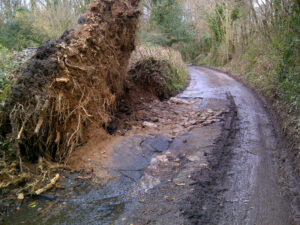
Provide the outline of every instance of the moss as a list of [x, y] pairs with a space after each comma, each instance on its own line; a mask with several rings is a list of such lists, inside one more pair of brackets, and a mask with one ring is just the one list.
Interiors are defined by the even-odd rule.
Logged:
[[169, 63], [167, 68], [169, 76], [169, 80], [168, 80], [166, 88], [167, 88], [167, 92], [171, 95], [174, 95], [181, 91], [187, 86], [188, 80], [188, 71], [184, 68], [178, 68], [174, 67], [171, 63]]

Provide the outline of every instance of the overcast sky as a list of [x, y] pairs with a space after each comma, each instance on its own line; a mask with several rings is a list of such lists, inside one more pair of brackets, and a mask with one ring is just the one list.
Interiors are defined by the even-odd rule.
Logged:
[[265, 0], [254, 0], [254, 5], [255, 7], [259, 6], [258, 3], [261, 5], [261, 4], [265, 2]]

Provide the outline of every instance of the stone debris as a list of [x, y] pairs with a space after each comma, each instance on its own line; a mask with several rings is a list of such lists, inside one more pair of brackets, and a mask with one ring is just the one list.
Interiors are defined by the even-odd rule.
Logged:
[[14, 60], [18, 62], [19, 63], [23, 63], [30, 59], [36, 52], [37, 50], [38, 49], [34, 47], [30, 47], [25, 49], [24, 49], [20, 52], [16, 53], [15, 57], [14, 55]]
[[182, 99], [180, 99], [175, 97], [171, 97], [169, 100], [170, 103], [181, 104], [191, 104], [193, 103]]
[[19, 200], [23, 200], [24, 198], [24, 194], [23, 193], [19, 193], [17, 196], [18, 201]]
[[144, 121], [143, 124], [144, 127], [150, 127], [155, 128], [158, 126], [155, 124], [150, 122]]
[[131, 133], [143, 135], [145, 132], [153, 136], [158, 135], [163, 135], [170, 138], [175, 138], [182, 135], [191, 130], [197, 127], [206, 126], [210, 125], [216, 122], [221, 121], [225, 112], [219, 110], [205, 109], [201, 109], [202, 99], [195, 100], [194, 98], [192, 102], [187, 100], [183, 100], [178, 98], [173, 97], [168, 101], [155, 101], [148, 103], [140, 104], [138, 110], [133, 112], [130, 119], [125, 122], [127, 128]]
[[156, 156], [155, 156], [159, 161], [164, 162], [168, 162], [168, 159], [166, 155], [158, 155]]

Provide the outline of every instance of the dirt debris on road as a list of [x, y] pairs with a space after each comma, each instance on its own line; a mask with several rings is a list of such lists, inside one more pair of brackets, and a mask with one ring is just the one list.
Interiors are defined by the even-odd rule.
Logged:
[[167, 101], [162, 101], [156, 100], [152, 102], [148, 103], [142, 103], [138, 106], [137, 110], [133, 112], [125, 123], [125, 127], [130, 127], [129, 133], [133, 133], [139, 135], [146, 134], [154, 136], [157, 135], [162, 135], [170, 138], [174, 138], [182, 135], [195, 128], [195, 127], [208, 125], [220, 120], [220, 116], [225, 112], [221, 110], [201, 109], [202, 100], [201, 98], [190, 100], [192, 101], [182, 100], [174, 97]]
[[[290, 186], [286, 172], [281, 170], [280, 152], [276, 151], [277, 137], [270, 118], [262, 104], [251, 91], [241, 84], [224, 74], [199, 67], [190, 67], [191, 83], [185, 91], [169, 101], [160, 101], [146, 94], [137, 98], [130, 107], [123, 108], [115, 118], [119, 123], [113, 129], [114, 135], [106, 139], [99, 130], [92, 141], [78, 149], [70, 160], [69, 165], [79, 171], [84, 169], [93, 173], [92, 177], [74, 187], [74, 191], [58, 198], [65, 204], [58, 204], [60, 209], [39, 217], [36, 210], [16, 212], [10, 219], [10, 224], [17, 224], [22, 219], [37, 225], [41, 221], [48, 223], [59, 217], [58, 221], [80, 224], [110, 224], [131, 225], [161, 224], [165, 225], [182, 224], [188, 225], [193, 224], [255, 224], [268, 225], [297, 224], [298, 195], [296, 191], [296, 183]], [[38, 215], [32, 220], [31, 214]], [[130, 98], [124, 100], [125, 105]], [[153, 101], [145, 103], [145, 99]]]
[[[56, 203], [59, 209], [52, 212], [71, 223], [76, 221], [81, 224], [88, 215], [94, 224], [98, 223], [91, 218], [97, 218], [95, 213], [99, 214], [100, 207], [93, 211], [90, 207], [95, 207], [88, 202], [97, 202], [99, 198], [111, 198], [108, 196], [116, 196], [113, 201], [122, 202], [111, 209], [103, 201], [99, 202], [104, 211], [113, 215], [114, 220], [118, 220], [120, 207], [122, 213], [126, 212], [131, 206], [135, 212], [141, 212], [139, 206], [134, 203], [144, 204], [148, 208], [157, 208], [153, 202], [157, 197], [157, 193], [151, 202], [152, 190], [171, 187], [170, 191], [160, 191], [161, 199], [169, 203], [177, 213], [184, 196], [178, 197], [183, 193], [186, 198], [192, 193], [192, 171], [197, 168], [202, 169], [210, 168], [206, 157], [212, 149], [218, 136], [222, 134], [222, 127], [230, 110], [228, 101], [222, 104], [211, 103], [215, 109], [204, 108], [202, 98], [194, 98], [186, 99], [174, 97], [169, 100], [160, 101], [154, 97], [144, 95], [140, 101], [136, 102], [131, 107], [121, 111], [117, 117], [119, 124], [116, 128], [113, 136], [105, 135], [105, 130], [92, 128], [94, 132], [89, 141], [74, 152], [68, 162], [68, 166], [75, 171], [89, 171], [94, 175], [76, 175], [74, 179], [66, 177], [63, 181], [63, 186], [68, 187], [67, 180], [71, 179], [70, 183], [77, 183], [81, 181], [78, 177], [90, 177], [84, 180], [88, 186], [84, 186], [80, 182], [74, 193], [68, 193], [62, 200], [64, 204]], [[128, 215], [126, 220], [122, 220], [121, 224], [126, 224], [130, 220], [135, 224], [143, 224], [148, 215], [155, 218], [157, 214], [147, 214], [143, 211], [144, 219], [137, 222], [134, 215]], [[49, 213], [48, 215], [42, 214], [37, 216], [33, 224], [41, 219], [46, 223], [54, 217]], [[26, 218], [26, 210], [16, 214], [14, 219], [10, 218], [10, 222], [22, 220], [22, 216]], [[179, 213], [180, 221], [185, 219], [183, 214]], [[69, 213], [73, 214], [74, 218], [66, 217]], [[67, 188], [57, 192], [66, 193]], [[50, 204], [45, 201], [45, 209]], [[101, 221], [111, 221], [110, 217]], [[145, 102], [145, 98], [153, 101]], [[166, 182], [172, 186], [164, 186]], [[89, 207], [83, 207], [86, 202]], [[180, 176], [175, 175], [183, 171]], [[173, 204], [175, 198], [177, 204]], [[194, 164], [193, 168], [188, 166]], [[102, 195], [97, 194], [99, 191]]]
[[[184, 133], [174, 138], [168, 149], [160, 154], [153, 157], [150, 164], [144, 171], [144, 175], [141, 180], [137, 182], [136, 187], [133, 192], [137, 199], [128, 204], [123, 216], [126, 220], [118, 220], [115, 224], [204, 224], [209, 221], [212, 221], [211, 218], [218, 210], [218, 201], [220, 197], [219, 193], [223, 192], [218, 180], [222, 178], [224, 170], [230, 160], [230, 149], [226, 148], [233, 139], [235, 134], [234, 129], [236, 117], [236, 109], [234, 103], [232, 100], [225, 100], [227, 107], [222, 107], [215, 111], [210, 109], [203, 110], [199, 110], [199, 105], [196, 107], [209, 122], [211, 117], [218, 118], [214, 123], [200, 123]], [[159, 183], [146, 191], [142, 191], [149, 181]], [[141, 195], [136, 195], [136, 191], [140, 191]]]
[[[108, 175], [103, 168], [108, 166], [110, 152], [113, 151], [112, 145], [116, 145], [124, 140], [137, 136], [148, 137], [163, 137], [173, 139], [177, 138], [196, 128], [207, 126], [224, 120], [224, 115], [229, 112], [229, 108], [221, 108], [216, 110], [201, 108], [202, 102], [202, 98], [196, 98], [189, 101], [184, 99], [172, 98], [171, 100], [165, 101], [154, 100], [149, 102], [145, 102], [144, 99], [137, 104], [132, 105], [130, 109], [130, 115], [127, 115], [127, 111], [119, 113], [116, 117], [118, 122], [114, 132], [116, 136], [108, 136], [103, 135], [103, 131], [97, 130], [93, 137], [91, 137], [89, 142], [75, 151], [68, 161], [68, 164], [77, 170], [85, 168], [93, 169], [100, 178], [106, 180]], [[98, 165], [102, 165], [100, 169]]]

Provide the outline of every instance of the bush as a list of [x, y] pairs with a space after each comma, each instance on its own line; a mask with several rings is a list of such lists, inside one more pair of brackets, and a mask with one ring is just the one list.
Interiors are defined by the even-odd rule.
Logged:
[[186, 14], [184, 10], [183, 3], [179, 0], [162, 0], [160, 1], [152, 1], [151, 14], [149, 20], [148, 29], [142, 29], [139, 34], [139, 39], [145, 42], [150, 42], [157, 45], [166, 46], [170, 47], [177, 43], [184, 42], [191, 42], [194, 38], [193, 32], [191, 30], [191, 25], [188, 20], [188, 16]]
[[7, 134], [11, 131], [11, 127], [9, 124], [9, 110], [7, 107], [7, 103], [9, 102], [11, 90], [10, 85], [9, 75], [15, 68], [17, 63], [13, 60], [13, 52], [10, 51], [6, 48], [0, 45], [0, 129], [0, 157], [3, 158], [3, 154], [4, 155], [9, 158], [13, 156], [11, 149], [11, 145], [12, 143], [11, 139], [6, 137]]
[[53, 39], [57, 38], [65, 32], [65, 31], [76, 27], [78, 19], [83, 11], [82, 10], [86, 9], [86, 6], [76, 7], [73, 5], [72, 1], [57, 1], [46, 8], [38, 9], [34, 9], [33, 12], [34, 23], [33, 26], [34, 30], [38, 31], [42, 34], [48, 38], [43, 40], [45, 41], [48, 39]]
[[49, 37], [43, 31], [35, 28], [34, 26], [35, 20], [33, 16], [31, 11], [25, 8], [18, 8], [15, 17], [8, 19], [0, 28], [0, 43], [4, 46], [9, 49], [20, 50], [27, 47], [36, 46], [41, 44]]
[[14, 9], [14, 14], [4, 19], [0, 25], [0, 43], [8, 49], [21, 50], [28, 47], [38, 46], [50, 39], [56, 39], [65, 31], [76, 27], [78, 19], [83, 12], [85, 11], [90, 0], [85, 1], [85, 3], [81, 2], [55, 0], [53, 1], [47, 1], [47, 4], [36, 7], [25, 6]]
[[4, 107], [5, 103], [5, 98], [9, 96], [10, 91], [9, 84], [10, 83], [9, 78], [8, 79], [10, 73], [16, 66], [16, 62], [13, 61], [13, 53], [11, 52], [6, 48], [1, 45], [0, 46], [0, 103], [1, 107]]
[[191, 42], [185, 43], [181, 46], [174, 46], [175, 48], [176, 49], [180, 51], [184, 60], [184, 61], [193, 63], [197, 62], [197, 57], [198, 59], [199, 55], [206, 55], [210, 50], [212, 41], [210, 36], [206, 33], [204, 33], [200, 40], [195, 40]]

